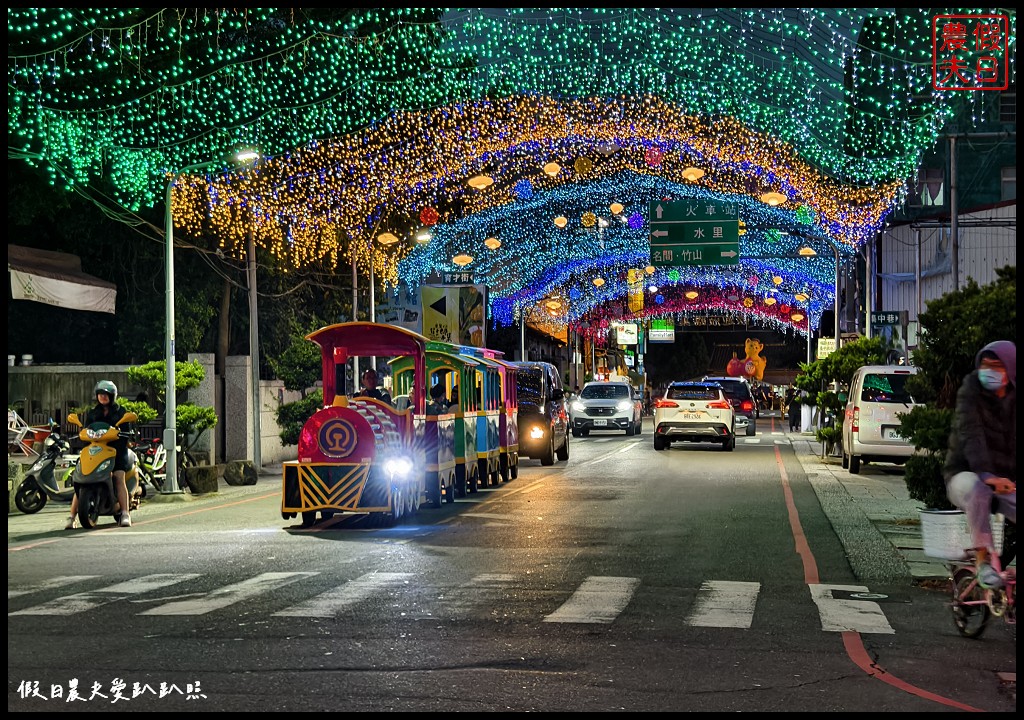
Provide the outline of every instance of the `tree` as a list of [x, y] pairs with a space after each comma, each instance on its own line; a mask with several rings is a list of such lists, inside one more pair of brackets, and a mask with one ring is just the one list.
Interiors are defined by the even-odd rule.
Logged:
[[913, 363], [920, 370], [906, 384], [916, 402], [926, 403], [901, 416], [900, 435], [910, 440], [918, 452], [906, 463], [905, 480], [911, 498], [923, 502], [928, 508], [953, 509], [946, 496], [942, 469], [953, 419], [956, 395], [963, 378], [975, 368], [975, 356], [983, 346], [995, 340], [1016, 341], [1016, 267], [1008, 266], [997, 270], [997, 280], [982, 287], [970, 277], [961, 289], [946, 294], [929, 303], [927, 310], [920, 315], [920, 344], [913, 354]]
[[[175, 416], [177, 433], [184, 451], [190, 450], [205, 431], [215, 426], [218, 421], [217, 415], [212, 407], [200, 406], [190, 402], [177, 403]], [[149, 389], [161, 407], [161, 411], [165, 408], [166, 380], [166, 361], [153, 361], [140, 366], [129, 367], [126, 372], [130, 380]], [[198, 386], [205, 378], [205, 371], [199, 361], [175, 362], [175, 389], [180, 392]]]

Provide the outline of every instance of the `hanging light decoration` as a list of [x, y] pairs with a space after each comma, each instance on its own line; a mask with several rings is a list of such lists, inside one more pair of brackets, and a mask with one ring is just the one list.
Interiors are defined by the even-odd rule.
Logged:
[[556, 227], [561, 228], [565, 228], [568, 222], [567, 218], [563, 216], [559, 216], [554, 219], [554, 223]]
[[399, 242], [399, 238], [392, 233], [387, 231], [382, 233], [377, 236], [377, 241], [384, 245], [391, 245]]
[[652, 167], [656, 167], [660, 166], [663, 158], [663, 152], [660, 148], [654, 147], [650, 147], [645, 152], [645, 162]]
[[685, 297], [690, 300], [695, 300], [700, 294], [695, 290], [690, 290], [685, 293]]
[[603, 278], [599, 277], [595, 277], [592, 281], [593, 285], [597, 287], [601, 287], [605, 284], [605, 280]]
[[474, 261], [474, 257], [465, 252], [461, 252], [452, 258], [452, 262], [459, 267], [463, 267]]
[[420, 245], [425, 245], [429, 243], [432, 238], [432, 233], [428, 227], [424, 226], [417, 230], [414, 236], [415, 242]]
[[612, 202], [609, 207], [610, 212], [614, 215], [618, 215], [624, 210], [624, 206], [620, 203], [616, 202]]
[[764, 305], [768, 306], [772, 306], [773, 305], [777, 302], [775, 297], [766, 297], [763, 301]]
[[647, 265], [644, 269], [645, 273], [648, 275], [652, 275], [656, 270], [655, 266], [651, 265]]
[[684, 169], [682, 173], [683, 178], [690, 182], [694, 182], [705, 176], [705, 171], [699, 168], [693, 167], [692, 166]]
[[579, 174], [587, 174], [593, 167], [593, 163], [588, 157], [578, 157], [574, 163], [574, 170]]
[[581, 223], [583, 227], [590, 228], [594, 226], [597, 221], [597, 217], [592, 211], [587, 211], [582, 214], [581, 219]]
[[491, 236], [485, 239], [484, 244], [488, 249], [492, 250], [496, 250], [500, 248], [502, 244], [500, 240], [497, 237]]
[[551, 177], [554, 177], [558, 175], [562, 167], [556, 162], [551, 161], [543, 166], [543, 172]]
[[772, 280], [773, 284], [777, 286], [782, 284], [783, 280], [782, 276], [777, 275], [773, 275]]
[[817, 255], [817, 252], [812, 247], [808, 246], [803, 246], [799, 248], [798, 253], [800, 256], [807, 257], [813, 257]]
[[419, 215], [420, 222], [424, 225], [429, 226], [435, 225], [439, 219], [439, 214], [435, 208], [428, 206], [422, 209]]
[[483, 174], [482, 174], [471, 177], [466, 181], [469, 186], [479, 190], [483, 190], [493, 184], [494, 180], [490, 176]]
[[788, 198], [783, 194], [772, 191], [763, 193], [760, 197], [761, 201], [773, 207], [778, 206], [786, 202]]
[[790, 319], [795, 323], [801, 322], [805, 317], [803, 313], [799, 312], [795, 312], [790, 315]]
[[807, 301], [809, 296], [803, 292], [799, 292], [794, 295], [794, 299], [802, 303]]

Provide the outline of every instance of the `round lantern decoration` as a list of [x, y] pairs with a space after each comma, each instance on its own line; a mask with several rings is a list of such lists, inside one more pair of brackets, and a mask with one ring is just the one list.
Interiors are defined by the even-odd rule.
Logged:
[[661, 294], [657, 294], [654, 299], [655, 299], [656, 304], [663, 304], [665, 300], [664, 296]]
[[590, 211], [586, 211], [581, 217], [581, 222], [584, 227], [589, 228], [593, 227], [597, 223], [597, 218], [595, 214]]
[[679, 271], [673, 269], [668, 272], [668, 276], [671, 281], [676, 282], [679, 280], [680, 276]]
[[439, 215], [437, 210], [432, 207], [426, 206], [420, 212], [419, 217], [421, 224], [428, 226], [433, 226], [439, 221]]
[[593, 167], [593, 163], [589, 158], [583, 157], [578, 157], [574, 163], [574, 169], [579, 174], [587, 174]]
[[532, 183], [527, 179], [521, 179], [513, 187], [513, 191], [518, 198], [522, 200], [530, 199], [533, 195]]
[[791, 308], [789, 304], [784, 303], [780, 305], [778, 309], [780, 313], [784, 315], [789, 313]]
[[629, 228], [635, 230], [642, 229], [644, 225], [644, 219], [642, 214], [638, 213], [633, 213], [628, 219], [627, 223]]
[[645, 162], [652, 167], [657, 167], [661, 165], [664, 153], [660, 148], [654, 147], [646, 149], [645, 156]]
[[753, 298], [749, 297], [744, 297], [742, 304], [746, 308], [752, 308], [754, 304]]

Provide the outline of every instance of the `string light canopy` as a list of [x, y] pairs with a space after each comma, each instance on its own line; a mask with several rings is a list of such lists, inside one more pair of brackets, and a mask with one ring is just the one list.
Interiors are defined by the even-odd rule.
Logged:
[[[264, 160], [244, 172], [181, 176], [173, 187], [172, 214], [174, 225], [242, 257], [247, 232], [278, 264], [297, 266], [325, 258], [350, 259], [387, 283], [420, 282], [427, 272], [450, 265], [454, 229], [480, 216], [497, 225], [515, 268], [480, 276], [497, 287], [492, 308], [501, 319], [559, 285], [582, 293], [572, 312], [586, 313], [627, 293], [615, 274], [649, 261], [646, 209], [651, 198], [728, 199], [742, 205], [753, 228], [799, 227], [805, 234], [834, 241], [846, 258], [880, 228], [958, 104], [979, 107], [985, 93], [933, 93], [931, 15], [928, 9], [861, 8], [575, 9], [315, 9], [297, 13], [287, 8], [94, 8], [76, 17], [59, 8], [9, 8], [9, 154], [50, 168], [55, 184], [71, 190], [103, 176], [123, 203], [133, 209], [162, 203], [169, 173], [219, 155], [225, 146], [259, 142]], [[812, 320], [828, 291], [825, 263], [756, 262], [753, 255], [794, 253], [793, 241], [753, 229], [742, 235], [742, 273], [768, 279], [777, 271], [795, 285], [813, 287]], [[372, 241], [377, 221], [395, 210], [413, 218], [425, 207], [440, 208], [434, 241], [382, 253]], [[726, 271], [684, 271], [672, 277], [657, 277], [666, 306], [675, 301], [671, 288], [686, 280], [724, 311], [745, 299], [759, 287], [734, 288]], [[579, 218], [614, 199], [633, 208], [627, 223], [603, 229], [600, 253], [581, 240], [578, 225], [553, 238], [551, 216]], [[611, 281], [599, 294], [572, 279], [597, 272]], [[784, 200], [774, 207], [758, 200], [752, 188], [773, 188]], [[575, 158], [571, 172], [544, 172], [551, 158]], [[489, 175], [488, 193], [466, 184], [484, 167]], [[707, 171], [699, 185], [684, 174], [699, 165]], [[251, 210], [248, 228], [235, 221], [239, 207]], [[553, 72], [550, 47], [562, 58]], [[712, 66], [718, 82], [706, 82]]]

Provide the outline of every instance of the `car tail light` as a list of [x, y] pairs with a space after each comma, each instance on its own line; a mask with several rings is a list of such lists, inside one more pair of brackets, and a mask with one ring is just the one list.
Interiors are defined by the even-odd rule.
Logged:
[[678, 408], [679, 406], [676, 402], [669, 400], [664, 399], [660, 399], [655, 402], [654, 408]]
[[746, 412], [751, 412], [753, 409], [753, 405], [752, 401], [748, 400], [744, 400], [741, 404], [741, 409]]
[[859, 418], [860, 410], [859, 406], [855, 406], [853, 410], [852, 418], [851, 423], [851, 432], [855, 433], [859, 433]]
[[707, 408], [712, 409], [731, 409], [731, 404], [727, 401], [722, 400], [720, 401], [715, 401], [707, 403]]

